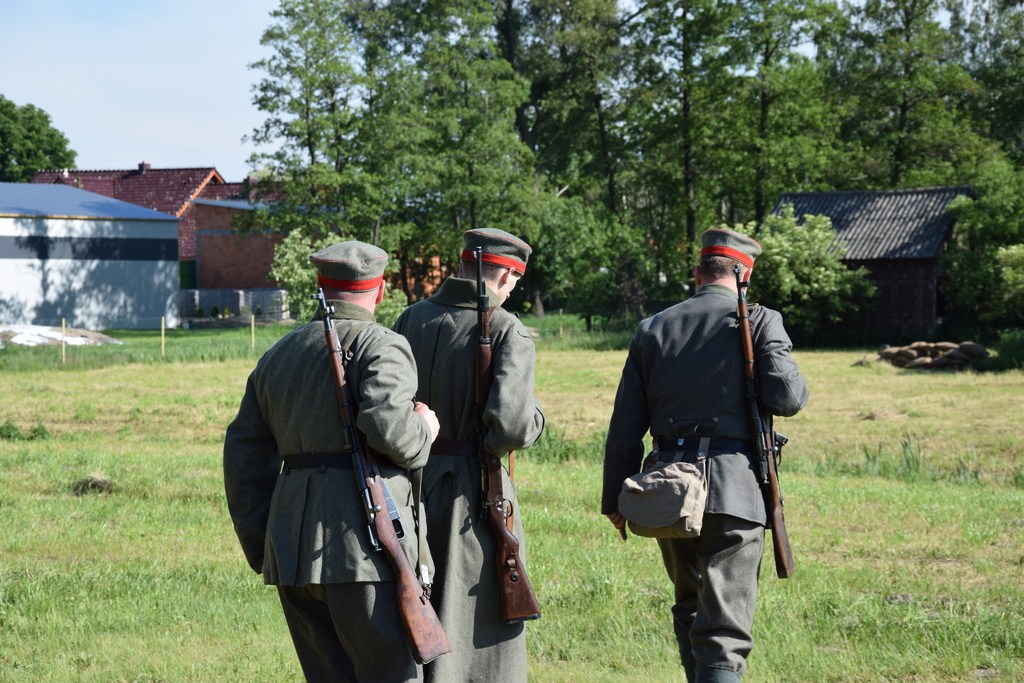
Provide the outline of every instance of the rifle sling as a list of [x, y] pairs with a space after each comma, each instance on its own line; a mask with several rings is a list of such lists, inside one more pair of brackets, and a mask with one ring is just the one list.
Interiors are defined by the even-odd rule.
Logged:
[[[420, 518], [421, 506], [420, 507], [423, 472], [422, 468], [410, 472], [413, 501], [413, 514], [415, 519], [417, 532], [417, 568], [421, 570], [417, 576], [426, 588], [430, 582], [425, 570], [425, 560], [428, 556], [428, 550], [426, 534], [426, 526]], [[343, 368], [347, 376], [348, 353], [357, 336], [365, 329], [374, 323], [366, 321], [356, 321], [339, 343]], [[352, 401], [356, 397], [352, 395]]]

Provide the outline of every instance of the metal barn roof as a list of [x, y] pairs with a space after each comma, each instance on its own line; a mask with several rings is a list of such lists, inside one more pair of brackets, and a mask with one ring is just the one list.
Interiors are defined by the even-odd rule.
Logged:
[[64, 185], [23, 183], [0, 183], [0, 217], [41, 217], [164, 221], [179, 221], [177, 217], [91, 192]]
[[947, 211], [948, 204], [959, 195], [974, 196], [972, 189], [963, 186], [889, 191], [807, 192], [782, 194], [773, 209], [773, 214], [779, 212], [784, 204], [791, 204], [798, 219], [806, 215], [824, 215], [829, 217], [837, 233], [837, 238], [846, 244], [845, 260], [912, 259], [931, 259], [939, 256], [952, 228], [952, 218]]

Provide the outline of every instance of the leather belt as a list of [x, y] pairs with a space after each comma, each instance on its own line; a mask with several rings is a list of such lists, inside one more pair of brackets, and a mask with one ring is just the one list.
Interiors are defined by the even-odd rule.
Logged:
[[330, 468], [353, 469], [352, 454], [345, 452], [325, 452], [321, 453], [305, 453], [283, 456], [283, 471], [309, 469]]
[[[727, 453], [751, 453], [754, 445], [749, 441], [744, 440], [712, 437], [708, 447], [708, 455]], [[656, 437], [655, 442], [658, 450], [668, 452], [696, 451], [701, 437], [693, 436], [681, 440], [667, 437]]]
[[430, 451], [431, 455], [447, 455], [469, 457], [476, 457], [478, 454], [478, 445], [476, 441], [468, 440], [442, 439], [438, 439], [433, 442]]

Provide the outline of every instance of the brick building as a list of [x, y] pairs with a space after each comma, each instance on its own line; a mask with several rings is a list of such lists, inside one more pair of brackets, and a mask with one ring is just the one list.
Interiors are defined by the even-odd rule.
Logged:
[[239, 196], [243, 190], [243, 183], [227, 183], [214, 167], [158, 169], [144, 161], [132, 170], [49, 170], [37, 172], [32, 183], [59, 184], [75, 187], [174, 216], [179, 219], [179, 253], [181, 286], [195, 287], [196, 219], [194, 200], [202, 197], [225, 198]]

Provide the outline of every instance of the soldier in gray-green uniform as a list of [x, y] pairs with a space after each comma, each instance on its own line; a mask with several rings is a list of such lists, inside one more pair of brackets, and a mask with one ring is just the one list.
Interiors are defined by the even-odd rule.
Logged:
[[[701, 535], [693, 539], [658, 539], [665, 567], [675, 587], [674, 628], [687, 681], [702, 683], [736, 683], [743, 674], [753, 643], [751, 633], [766, 519], [764, 503], [757, 483], [746, 400], [743, 353], [737, 318], [737, 293], [733, 267], [740, 263], [746, 278], [762, 248], [755, 240], [727, 229], [712, 229], [702, 235], [701, 259], [696, 271], [697, 295], [641, 322], [632, 341], [616, 395], [605, 451], [602, 511], [620, 531], [625, 526], [617, 501], [624, 480], [639, 471], [644, 452], [643, 438], [649, 430], [659, 451], [683, 454], [683, 459], [695, 462], [701, 437], [711, 438], [707, 466], [708, 496]], [[805, 406], [808, 398], [806, 383], [790, 353], [792, 345], [779, 313], [761, 306], [751, 306], [750, 317], [762, 401], [766, 412], [789, 417]]]
[[[229, 511], [247, 561], [267, 584], [276, 585], [303, 672], [309, 681], [422, 681], [422, 667], [415, 662], [402, 630], [392, 571], [383, 553], [371, 551], [363, 506], [356, 488], [350, 450], [340, 417], [335, 381], [321, 320], [308, 323], [285, 336], [260, 359], [248, 379], [238, 414], [228, 427], [224, 447], [224, 474]], [[400, 512], [406, 532], [401, 543], [414, 568], [430, 559], [418, 558], [410, 470], [424, 467], [438, 427], [433, 411], [415, 400], [416, 368], [406, 339], [374, 323], [374, 311], [384, 295], [383, 273], [388, 254], [376, 247], [358, 242], [343, 242], [313, 254], [319, 284], [334, 307], [335, 328], [342, 347], [355, 333], [346, 377], [358, 405], [357, 425], [370, 447], [381, 453], [381, 471]]]
[[[531, 247], [509, 233], [494, 228], [466, 231], [459, 277], [448, 277], [434, 295], [407, 308], [393, 328], [408, 338], [417, 362], [419, 381], [418, 399], [429, 403], [439, 418], [440, 432], [424, 474], [424, 494], [430, 547], [437, 569], [432, 598], [453, 650], [425, 667], [427, 680], [440, 682], [489, 681], [508, 683], [526, 680], [527, 668], [524, 623], [506, 624], [502, 617], [496, 562], [496, 542], [487, 520], [481, 516], [481, 479], [476, 440], [478, 420], [474, 404], [475, 351], [479, 334], [476, 306], [477, 295], [473, 249], [480, 246], [492, 315], [490, 319], [494, 377], [484, 414], [486, 450], [499, 456], [531, 446], [541, 434], [545, 420], [534, 394], [535, 348], [520, 320], [500, 307], [524, 274]], [[502, 472], [503, 488], [515, 514], [513, 532], [520, 541], [520, 557], [525, 560], [523, 529], [516, 493], [506, 471]]]

